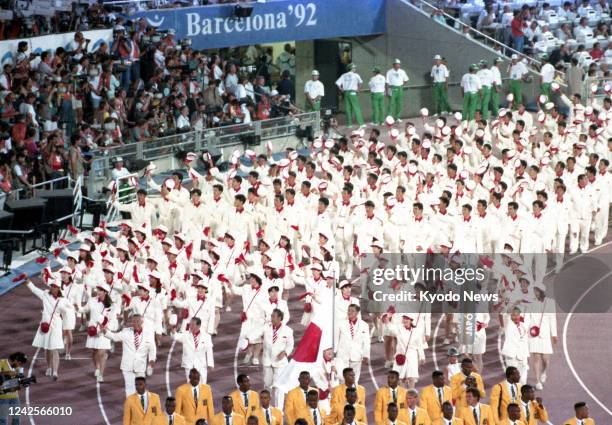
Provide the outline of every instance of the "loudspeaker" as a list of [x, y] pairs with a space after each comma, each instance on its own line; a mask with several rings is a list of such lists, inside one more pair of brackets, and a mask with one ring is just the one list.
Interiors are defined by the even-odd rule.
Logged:
[[40, 198], [30, 198], [32, 199], [16, 200], [7, 200], [5, 203], [5, 210], [14, 214], [13, 221], [12, 230], [30, 230], [35, 228], [46, 220], [46, 208], [47, 200]]
[[46, 221], [53, 221], [72, 214], [73, 210], [73, 204], [74, 198], [72, 189], [62, 189], [58, 190], [41, 190], [36, 192], [37, 197], [47, 200]]
[[248, 146], [256, 146], [261, 144], [261, 136], [253, 134], [248, 134], [240, 136], [240, 140], [245, 144]]
[[253, 7], [251, 6], [246, 6], [236, 5], [234, 9], [234, 17], [237, 18], [241, 19], [242, 18], [246, 18], [251, 16], [253, 11]]
[[297, 138], [305, 138], [309, 141], [314, 141], [314, 134], [312, 126], [308, 126], [305, 128], [299, 128], [301, 127], [296, 128], [296, 134], [295, 134]]

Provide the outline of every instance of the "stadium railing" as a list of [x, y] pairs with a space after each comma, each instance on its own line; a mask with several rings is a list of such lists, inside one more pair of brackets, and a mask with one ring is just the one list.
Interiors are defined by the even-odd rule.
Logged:
[[174, 156], [180, 152], [200, 152], [204, 150], [220, 150], [223, 157], [225, 148], [258, 146], [261, 142], [281, 138], [295, 136], [297, 129], [311, 127], [316, 135], [320, 127], [320, 112], [306, 112], [292, 115], [244, 124], [239, 124], [195, 131], [158, 138], [152, 141], [144, 141], [108, 149], [105, 154], [94, 157], [87, 181], [88, 196], [92, 197], [111, 181], [112, 164], [116, 158], [120, 157], [127, 163], [162, 161], [168, 161], [164, 168], [169, 170], [177, 168], [179, 160]]

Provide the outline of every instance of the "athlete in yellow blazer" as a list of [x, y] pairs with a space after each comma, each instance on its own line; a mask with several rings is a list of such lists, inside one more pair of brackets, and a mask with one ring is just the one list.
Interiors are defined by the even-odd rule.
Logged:
[[[209, 385], [200, 383], [200, 374], [196, 369], [192, 369], [189, 374], [189, 382], [178, 387], [175, 394], [176, 402], [176, 412], [180, 415], [184, 417], [189, 424], [194, 423], [199, 419], [205, 419], [208, 423], [214, 415], [214, 404], [211, 389]], [[198, 399], [197, 400], [197, 406], [194, 396], [194, 388], [197, 388]]]
[[231, 425], [246, 425], [246, 421], [245, 417], [233, 411], [233, 399], [229, 396], [223, 396], [221, 405], [222, 411], [218, 413], [213, 416], [211, 422], [210, 420], [210, 425], [227, 425], [229, 421]]
[[[406, 389], [400, 386], [399, 385], [399, 375], [398, 371], [390, 370], [387, 377], [388, 385], [386, 386], [380, 387], [376, 394], [374, 410], [374, 415], [375, 425], [385, 425], [388, 418], [388, 405], [392, 402], [396, 401], [399, 412], [400, 411], [406, 408]], [[394, 392], [395, 393], [395, 401], [393, 397]]]
[[444, 373], [440, 371], [434, 371], [432, 374], [432, 384], [422, 389], [419, 398], [419, 406], [427, 411], [432, 422], [436, 421], [438, 418], [442, 417], [442, 404], [446, 401], [452, 401], [452, 392], [450, 387], [444, 385]]
[[260, 407], [255, 414], [258, 418], [258, 425], [283, 425], [283, 412], [279, 409], [275, 407], [270, 406], [271, 396], [269, 390], [261, 390], [259, 396], [260, 394]]
[[589, 418], [589, 414], [588, 407], [585, 402], [579, 402], [574, 405], [575, 417], [564, 421], [562, 424], [565, 425], [595, 425], [595, 421], [591, 418]]
[[442, 405], [442, 414], [439, 418], [432, 422], [433, 425], [463, 425], [464, 423], [462, 419], [455, 416], [453, 406], [451, 401], [445, 401]]
[[171, 397], [167, 397], [165, 403], [165, 411], [158, 415], [153, 418], [151, 425], [190, 425], [191, 423], [188, 424], [184, 417], [177, 413], [176, 412], [176, 402], [175, 398]]
[[357, 404], [365, 406], [366, 394], [364, 387], [355, 383], [355, 371], [351, 368], [344, 368], [343, 373], [344, 383], [337, 386], [332, 389], [330, 405], [338, 404], [342, 407], [346, 405], [346, 401], [345, 394], [347, 388], [351, 387], [355, 387], [357, 391]]
[[[260, 405], [259, 396], [257, 392], [250, 389], [251, 386], [249, 377], [245, 374], [240, 374], [237, 378], [238, 389], [234, 390], [230, 395], [233, 401], [233, 411], [241, 415], [246, 419], [247, 418], [259, 409]], [[245, 396], [246, 395], [247, 402], [245, 406]]]
[[489, 405], [492, 407], [495, 421], [498, 424], [508, 417], [507, 410], [509, 404], [513, 403], [517, 403], [520, 398], [520, 373], [516, 367], [511, 366], [506, 368], [506, 379], [492, 387]]
[[[482, 403], [480, 403], [480, 391], [476, 388], [468, 388], [466, 391], [466, 398], [467, 406], [458, 409], [457, 416], [463, 419], [464, 425], [495, 425], [495, 423], [492, 410], [490, 406]], [[478, 423], [476, 423], [473, 410], [476, 408], [478, 413]]]
[[431, 425], [431, 420], [426, 410], [422, 408], [418, 407], [418, 392], [413, 389], [408, 389], [406, 392], [406, 408], [402, 409], [399, 409], [398, 419], [401, 421], [411, 425]]
[[302, 409], [307, 407], [306, 402], [306, 394], [310, 391], [317, 388], [309, 387], [310, 379], [310, 374], [306, 371], [300, 373], [298, 380], [299, 382], [299, 386], [289, 391], [285, 397], [284, 412], [287, 425], [294, 425], [299, 416], [297, 416], [297, 412]]
[[[319, 395], [318, 390], [314, 389], [307, 392], [307, 401], [305, 406], [302, 406], [295, 411], [296, 418], [302, 418], [306, 420], [309, 425], [322, 425], [326, 424], [325, 418], [325, 414], [318, 405], [319, 399]], [[316, 413], [316, 419], [315, 416], [315, 411]], [[295, 421], [292, 423], [295, 424]]]
[[548, 415], [547, 411], [543, 405], [541, 398], [535, 398], [535, 388], [530, 385], [523, 385], [521, 388], [521, 400], [517, 403], [521, 409], [521, 420], [527, 425], [531, 425], [544, 424], [548, 424]]
[[[135, 379], [136, 392], [126, 398], [124, 405], [123, 425], [150, 425], [155, 416], [163, 414], [162, 413], [159, 396], [156, 394], [146, 390], [146, 380], [142, 376]], [[145, 405], [146, 409], [143, 409], [143, 404]]]

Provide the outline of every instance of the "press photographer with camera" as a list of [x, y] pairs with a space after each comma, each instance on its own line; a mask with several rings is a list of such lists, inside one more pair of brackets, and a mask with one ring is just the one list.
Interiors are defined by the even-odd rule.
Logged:
[[[17, 352], [10, 354], [8, 358], [0, 359], [0, 378], [3, 383], [16, 378], [23, 377], [24, 372], [24, 368], [27, 362], [27, 358], [25, 354], [21, 352]], [[20, 385], [16, 390], [0, 393], [0, 425], [19, 425], [20, 421], [18, 416], [9, 416], [9, 408], [16, 408], [20, 406], [19, 393]]]

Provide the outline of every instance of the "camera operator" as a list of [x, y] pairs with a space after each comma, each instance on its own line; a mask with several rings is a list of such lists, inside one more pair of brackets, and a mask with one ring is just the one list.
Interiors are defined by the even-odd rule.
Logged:
[[298, 111], [296, 107], [292, 105], [288, 96], [279, 95], [278, 91], [273, 90], [271, 94], [270, 118], [274, 118], [281, 117], [297, 113]]
[[70, 42], [67, 47], [67, 51], [72, 55], [73, 60], [78, 61], [85, 55], [87, 54], [88, 46], [91, 40], [85, 38], [81, 32], [76, 32], [73, 41]]
[[[8, 359], [0, 359], [0, 373], [3, 379], [12, 379], [24, 374], [24, 368], [27, 362], [27, 358], [23, 352], [15, 352], [8, 357]], [[9, 408], [15, 408], [20, 406], [19, 395], [18, 391], [14, 391], [0, 394], [0, 425], [8, 424], [13, 425], [19, 425], [20, 421], [18, 416], [9, 416]]]

